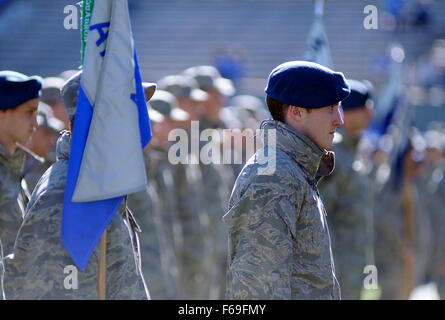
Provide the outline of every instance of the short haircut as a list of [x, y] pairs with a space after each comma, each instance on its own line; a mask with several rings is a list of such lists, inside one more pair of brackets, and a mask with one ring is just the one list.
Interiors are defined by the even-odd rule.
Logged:
[[284, 122], [285, 116], [286, 113], [289, 107], [289, 104], [287, 104], [280, 102], [273, 98], [268, 95], [266, 95], [266, 103], [273, 119], [279, 121]]
[[[266, 102], [269, 110], [273, 119], [279, 121], [284, 122], [285, 118], [285, 116], [290, 105], [280, 102], [273, 98], [268, 95], [266, 97]], [[310, 114], [312, 110], [309, 108], [305, 108], [301, 107], [304, 109]]]

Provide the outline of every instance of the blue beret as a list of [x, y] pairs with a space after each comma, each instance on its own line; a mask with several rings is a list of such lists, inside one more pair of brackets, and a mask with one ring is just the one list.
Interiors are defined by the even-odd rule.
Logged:
[[367, 81], [360, 82], [362, 81], [353, 80], [347, 79], [351, 89], [351, 93], [347, 98], [342, 101], [342, 106], [343, 110], [350, 110], [363, 107], [365, 106], [368, 99], [372, 99], [372, 85]]
[[39, 97], [42, 84], [42, 78], [38, 76], [33, 76], [29, 77], [20, 73], [12, 71], [0, 71], [0, 110], [5, 110], [14, 108], [22, 104], [31, 99]]
[[265, 92], [269, 96], [280, 102], [295, 106], [307, 108], [320, 108], [338, 103], [347, 97], [350, 92], [349, 86], [343, 74], [339, 72], [335, 72], [328, 68], [314, 62], [302, 61], [290, 61], [277, 66], [270, 74]]

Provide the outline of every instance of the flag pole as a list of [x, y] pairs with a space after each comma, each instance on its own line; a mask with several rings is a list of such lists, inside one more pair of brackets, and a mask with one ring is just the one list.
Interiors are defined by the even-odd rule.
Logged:
[[106, 259], [106, 254], [107, 244], [106, 246], [107, 238], [107, 230], [105, 230], [100, 240], [100, 257], [98, 269], [97, 285], [97, 289], [99, 300], [106, 300], [106, 264], [107, 266]]
[[[106, 300], [106, 260], [106, 253], [107, 245], [106, 247], [107, 237], [107, 230], [105, 230], [101, 237], [100, 242], [100, 258], [98, 267], [97, 280], [97, 291], [99, 300]], [[83, 68], [85, 51], [91, 17], [93, 10], [94, 4], [94, 0], [82, 0], [82, 11], [81, 34], [81, 65]]]
[[306, 45], [305, 51], [303, 55], [304, 60], [311, 61], [325, 66], [331, 68], [333, 64], [332, 62], [332, 58], [330, 53], [328, 41], [323, 23], [324, 8], [325, 0], [314, 0], [314, 15], [313, 22], [306, 40]]
[[317, 0], [315, 1], [315, 5], [314, 12], [316, 17], [322, 17], [324, 13], [324, 6], [325, 0]]

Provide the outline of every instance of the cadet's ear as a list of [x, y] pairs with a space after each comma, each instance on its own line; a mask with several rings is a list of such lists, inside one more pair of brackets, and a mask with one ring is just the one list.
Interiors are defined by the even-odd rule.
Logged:
[[302, 108], [295, 106], [289, 105], [285, 114], [284, 122], [294, 128], [298, 130], [298, 129], [303, 121], [303, 115]]
[[297, 121], [301, 120], [302, 114], [302, 109], [299, 107], [290, 105], [288, 109], [288, 114], [287, 116], [296, 121]]
[[5, 119], [6, 117], [6, 111], [8, 110], [0, 110], [0, 119]]

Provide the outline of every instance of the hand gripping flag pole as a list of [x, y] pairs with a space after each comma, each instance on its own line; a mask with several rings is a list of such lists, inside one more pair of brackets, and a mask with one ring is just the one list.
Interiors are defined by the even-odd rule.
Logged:
[[81, 78], [68, 167], [67, 182], [64, 199], [61, 236], [63, 243], [73, 262], [84, 272], [89, 258], [105, 230], [112, 220], [126, 195], [143, 189], [146, 184], [146, 177], [142, 151], [151, 138], [151, 132], [144, 92], [132, 35], [127, 0], [95, 0], [90, 22], [88, 36], [85, 47], [84, 63]]

